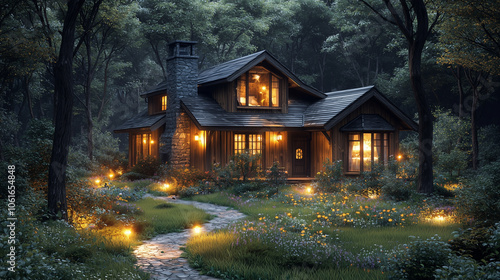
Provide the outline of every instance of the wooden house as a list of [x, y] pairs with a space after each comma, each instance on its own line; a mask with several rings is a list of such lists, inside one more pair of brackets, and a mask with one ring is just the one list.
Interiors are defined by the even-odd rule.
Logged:
[[275, 161], [294, 178], [314, 177], [326, 159], [343, 161], [345, 174], [358, 174], [371, 168], [372, 163], [385, 162], [398, 151], [399, 132], [403, 130], [416, 130], [417, 124], [392, 103], [373, 86], [324, 93], [304, 83], [292, 72], [265, 50], [227, 62], [198, 73], [198, 59], [196, 55], [195, 42], [185, 41], [176, 41], [169, 45], [169, 57], [167, 61], [167, 79], [152, 90], [142, 94], [148, 104], [147, 111], [127, 121], [114, 131], [129, 134], [129, 163], [134, 166], [140, 158], [150, 155], [182, 168], [188, 166], [208, 171], [214, 163], [227, 164], [233, 154], [247, 150], [253, 154], [261, 153], [262, 168], [269, 168]]

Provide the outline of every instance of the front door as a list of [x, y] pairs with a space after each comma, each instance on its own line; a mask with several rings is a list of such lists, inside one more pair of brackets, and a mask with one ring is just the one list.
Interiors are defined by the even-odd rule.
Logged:
[[292, 148], [291, 152], [292, 162], [292, 177], [309, 177], [309, 161], [310, 163], [309, 146], [310, 139], [307, 135], [301, 134], [297, 134], [295, 135], [291, 135]]

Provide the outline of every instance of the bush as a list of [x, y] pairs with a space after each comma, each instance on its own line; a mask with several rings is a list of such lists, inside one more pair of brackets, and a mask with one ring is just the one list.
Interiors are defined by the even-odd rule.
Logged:
[[482, 167], [475, 176], [474, 176], [464, 184], [457, 190], [457, 206], [459, 217], [465, 222], [476, 224], [492, 225], [500, 221], [500, 161], [496, 161]]
[[335, 192], [340, 191], [341, 187], [341, 183], [343, 178], [343, 172], [342, 161], [340, 160], [333, 162], [331, 162], [329, 158], [323, 164], [324, 171], [317, 172], [316, 177], [318, 184], [318, 190], [326, 192]]
[[160, 161], [154, 157], [148, 156], [147, 157], [140, 159], [134, 167], [132, 167], [131, 172], [142, 174], [148, 176], [158, 176], [161, 171], [162, 167], [162, 165]]
[[495, 262], [489, 263], [485, 265], [481, 265], [470, 258], [459, 256], [452, 255], [450, 259], [447, 264], [441, 268], [438, 268], [435, 273], [435, 280], [457, 279], [468, 280], [496, 279], [500, 279], [500, 262]]
[[261, 158], [261, 154], [257, 154], [253, 155], [246, 149], [244, 152], [233, 155], [230, 160], [229, 167], [233, 172], [232, 174], [237, 176], [238, 180], [245, 182], [250, 178], [258, 177], [260, 169], [260, 165], [259, 162]]
[[260, 181], [254, 181], [250, 182], [246, 181], [248, 182], [240, 182], [235, 184], [233, 188], [233, 192], [237, 195], [239, 195], [247, 192], [258, 191], [268, 186], [264, 183]]
[[448, 244], [440, 240], [438, 235], [424, 241], [418, 238], [407, 244], [403, 244], [388, 252], [388, 261], [381, 269], [389, 274], [389, 279], [429, 280], [433, 280], [435, 271], [448, 263], [451, 251]]
[[277, 191], [280, 186], [282, 186], [286, 184], [287, 176], [287, 172], [283, 170], [281, 170], [279, 166], [279, 162], [273, 162], [273, 164], [270, 169], [269, 168], [266, 172], [266, 181], [270, 183], [271, 186], [275, 187]]

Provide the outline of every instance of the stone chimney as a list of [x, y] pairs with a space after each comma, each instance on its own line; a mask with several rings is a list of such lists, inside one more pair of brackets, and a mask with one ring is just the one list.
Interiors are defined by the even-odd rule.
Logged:
[[187, 165], [190, 165], [190, 144], [191, 140], [190, 133], [190, 121], [185, 111], [181, 110], [180, 103], [181, 98], [191, 96], [197, 96], [198, 64], [198, 57], [196, 54], [196, 42], [190, 41], [174, 41], [168, 45], [167, 72], [167, 99], [166, 122], [166, 128], [160, 139], [160, 155], [163, 162], [167, 161], [170, 164], [175, 168], [183, 168]]

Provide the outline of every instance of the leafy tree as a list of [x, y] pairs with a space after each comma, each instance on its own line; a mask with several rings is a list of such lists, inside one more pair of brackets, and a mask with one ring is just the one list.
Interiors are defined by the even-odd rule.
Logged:
[[390, 17], [380, 11], [382, 10], [374, 7], [371, 1], [359, 0], [377, 14], [384, 20], [398, 27], [406, 40], [408, 48], [408, 56], [409, 74], [415, 100], [417, 105], [419, 125], [419, 160], [418, 191], [424, 193], [433, 193], [433, 187], [432, 145], [433, 137], [433, 133], [432, 116], [430, 106], [425, 94], [421, 72], [422, 53], [426, 42], [439, 18], [439, 14], [437, 14], [429, 27], [429, 23], [428, 4], [422, 0], [418, 0], [400, 1], [400, 12], [398, 12], [390, 0], [383, 0]]
[[471, 90], [472, 102], [470, 106], [470, 111], [472, 146], [472, 167], [477, 170], [479, 162], [479, 152], [477, 120], [477, 111], [481, 95], [481, 91], [485, 90], [485, 83], [488, 75], [500, 75], [500, 20], [497, 15], [500, 11], [500, 1], [496, 0], [492, 1], [464, 0], [454, 1], [444, 0], [439, 8], [447, 18], [440, 26], [440, 39], [442, 54], [438, 59], [438, 63], [455, 66], [456, 70], [456, 76], [459, 86], [460, 103], [459, 107], [462, 113], [463, 106], [462, 99], [463, 91], [460, 85], [462, 77], [459, 72], [462, 68]]

